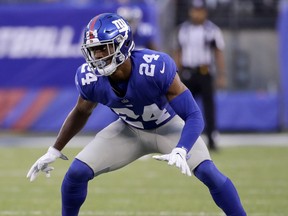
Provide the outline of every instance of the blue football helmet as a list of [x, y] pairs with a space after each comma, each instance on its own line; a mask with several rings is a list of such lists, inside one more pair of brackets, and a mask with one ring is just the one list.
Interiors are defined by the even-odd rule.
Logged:
[[[135, 46], [132, 36], [131, 28], [127, 21], [122, 17], [116, 14], [112, 13], [103, 13], [93, 18], [88, 24], [84, 32], [84, 42], [81, 48], [84, 56], [87, 63], [91, 69], [97, 75], [104, 76], [108, 76], [115, 72], [116, 68], [124, 62], [130, 55]], [[105, 50], [106, 56], [99, 58], [95, 59], [95, 50]], [[99, 73], [98, 75], [96, 71]]]

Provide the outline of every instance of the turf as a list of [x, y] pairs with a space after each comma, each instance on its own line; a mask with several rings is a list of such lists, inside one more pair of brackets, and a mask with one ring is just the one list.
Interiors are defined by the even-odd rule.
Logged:
[[[182, 175], [176, 168], [168, 166], [163, 162], [148, 159], [139, 160], [120, 170], [97, 177], [89, 185], [89, 194], [86, 201], [81, 210], [80, 215], [123, 216], [219, 216], [224, 215], [213, 202], [205, 186], [194, 177], [190, 178]], [[288, 147], [232, 147], [221, 149], [220, 153], [213, 153], [212, 157], [219, 169], [232, 179], [238, 190], [245, 208], [249, 216], [288, 216]], [[55, 169], [48, 180], [43, 174], [31, 184], [26, 178], [26, 173], [35, 160], [47, 150], [40, 148], [0, 148], [0, 173], [1, 177], [0, 186], [0, 216], [20, 215], [35, 216], [33, 215], [54, 216], [61, 215], [60, 194], [61, 183], [66, 170], [79, 149], [75, 148], [68, 148], [64, 151], [70, 159], [69, 163], [58, 159], [53, 165]]]

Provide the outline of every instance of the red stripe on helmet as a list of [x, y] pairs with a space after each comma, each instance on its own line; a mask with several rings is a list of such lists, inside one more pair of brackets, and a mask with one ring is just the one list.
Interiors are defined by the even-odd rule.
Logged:
[[93, 33], [95, 24], [99, 17], [99, 16], [100, 15], [96, 16], [90, 21], [90, 26], [89, 30], [90, 34], [89, 33], [90, 39], [91, 39], [95, 38], [94, 37]]

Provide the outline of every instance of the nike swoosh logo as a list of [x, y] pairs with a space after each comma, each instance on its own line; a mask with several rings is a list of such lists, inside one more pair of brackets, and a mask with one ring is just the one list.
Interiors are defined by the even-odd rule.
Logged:
[[160, 69], [160, 73], [162, 73], [163, 74], [165, 70], [165, 63], [163, 63], [163, 66], [161, 70]]

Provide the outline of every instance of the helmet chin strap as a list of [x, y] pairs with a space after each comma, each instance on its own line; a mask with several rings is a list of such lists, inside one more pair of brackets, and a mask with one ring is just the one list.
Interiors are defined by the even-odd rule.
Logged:
[[116, 71], [117, 66], [113, 63], [110, 64], [102, 69], [98, 69], [97, 67], [97, 71], [102, 75], [100, 76], [108, 76], [112, 74]]
[[[97, 67], [97, 71], [102, 75], [100, 76], [109, 76], [115, 72], [118, 66], [122, 64], [126, 60], [124, 55], [122, 54], [118, 55], [120, 56], [114, 56], [111, 63], [105, 67], [101, 69]], [[116, 61], [116, 57], [117, 58], [121, 61], [117, 64]]]

